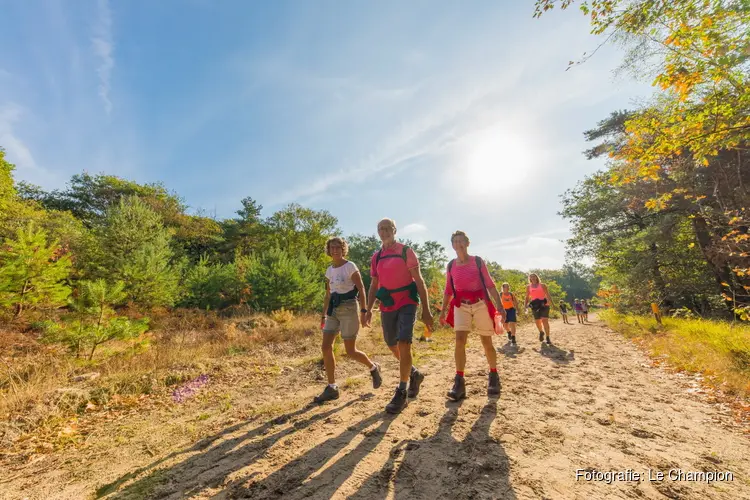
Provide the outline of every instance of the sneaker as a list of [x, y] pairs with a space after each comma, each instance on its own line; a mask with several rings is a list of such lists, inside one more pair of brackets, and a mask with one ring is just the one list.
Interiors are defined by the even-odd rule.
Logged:
[[424, 375], [416, 369], [410, 376], [408, 391], [408, 398], [416, 398], [419, 393], [420, 386], [424, 379]]
[[380, 371], [380, 366], [379, 364], [375, 364], [375, 370], [370, 370], [370, 372], [372, 379], [373, 389], [377, 389], [381, 386], [382, 382], [382, 377]]
[[549, 346], [551, 346], [551, 341], [549, 336], [547, 336], [546, 339], [546, 344]]
[[514, 346], [516, 346], [517, 345], [516, 336], [512, 336], [511, 340], [511, 344]]
[[319, 403], [325, 402], [330, 400], [334, 400], [339, 398], [339, 391], [337, 387], [335, 388], [329, 385], [327, 385], [323, 392], [318, 396], [314, 397], [314, 402]]
[[544, 332], [540, 331], [539, 334], [539, 340], [540, 342], [544, 341]]
[[466, 398], [465, 381], [464, 377], [457, 374], [454, 379], [454, 385], [452, 389], [446, 394], [448, 398], [454, 401], [458, 401], [461, 399]]
[[499, 374], [496, 372], [490, 372], [489, 377], [487, 393], [488, 396], [495, 395], [500, 395], [500, 383]]
[[393, 397], [391, 401], [385, 406], [385, 411], [392, 414], [397, 414], [401, 412], [408, 404], [407, 395], [406, 390], [401, 389], [397, 388]]

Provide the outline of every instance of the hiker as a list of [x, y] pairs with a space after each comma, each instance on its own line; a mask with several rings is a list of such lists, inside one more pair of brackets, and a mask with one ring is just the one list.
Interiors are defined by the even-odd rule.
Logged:
[[366, 314], [364, 286], [360, 272], [355, 264], [345, 258], [348, 253], [348, 246], [345, 240], [339, 237], [332, 237], [326, 241], [326, 254], [332, 258], [332, 263], [325, 272], [326, 282], [326, 292], [324, 303], [322, 352], [328, 384], [320, 395], [315, 397], [314, 401], [319, 403], [339, 398], [339, 389], [335, 382], [335, 359], [333, 351], [333, 342], [340, 331], [348, 356], [369, 368], [374, 390], [383, 384], [379, 365], [371, 361], [365, 353], [357, 349], [356, 340], [360, 325], [364, 326], [366, 322]]
[[488, 396], [500, 394], [500, 382], [497, 370], [497, 356], [492, 340], [495, 329], [494, 325], [496, 310], [490, 298], [490, 294], [497, 305], [497, 310], [505, 324], [506, 316], [499, 294], [483, 260], [479, 257], [468, 255], [469, 237], [462, 231], [455, 231], [451, 237], [452, 245], [458, 257], [450, 261], [447, 267], [446, 284], [440, 318], [441, 323], [448, 323], [453, 327], [456, 335], [455, 354], [456, 373], [453, 388], [446, 394], [449, 399], [457, 401], [466, 397], [464, 372], [466, 361], [466, 344], [468, 335], [472, 328], [472, 319], [477, 328], [490, 368], [487, 391]]
[[422, 304], [421, 321], [431, 330], [433, 326], [433, 319], [429, 309], [428, 293], [420, 271], [418, 259], [413, 249], [395, 240], [396, 230], [395, 220], [385, 218], [378, 223], [377, 228], [382, 244], [381, 248], [373, 254], [371, 261], [371, 284], [369, 290], [365, 322], [369, 327], [372, 316], [372, 308], [376, 300], [380, 301], [381, 320], [385, 342], [400, 364], [400, 381], [392, 399], [385, 409], [388, 413], [400, 413], [408, 404], [407, 398], [416, 398], [425, 376], [413, 366], [411, 347], [418, 303]]
[[534, 319], [539, 332], [539, 342], [545, 341], [545, 335], [547, 345], [551, 345], [550, 337], [549, 316], [550, 309], [553, 302], [546, 285], [542, 283], [536, 273], [530, 273], [528, 279], [529, 283], [526, 288], [525, 308], [531, 307]]
[[507, 333], [508, 339], [513, 346], [517, 345], [516, 340], [517, 311], [518, 307], [516, 296], [511, 292], [509, 283], [503, 283], [501, 296], [502, 306], [506, 314], [503, 326]]
[[586, 299], [582, 299], [581, 303], [581, 307], [583, 320], [584, 323], [588, 322], [588, 310], [589, 308]]
[[565, 324], [573, 324], [568, 321], [567, 310], [568, 306], [562, 299], [559, 304], [559, 306], [563, 320]]
[[583, 323], [583, 319], [582, 306], [580, 299], [575, 299], [574, 304], [574, 308], [576, 313], [577, 319], [579, 323]]

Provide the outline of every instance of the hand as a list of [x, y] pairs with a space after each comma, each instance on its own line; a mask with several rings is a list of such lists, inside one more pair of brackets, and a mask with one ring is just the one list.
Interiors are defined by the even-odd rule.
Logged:
[[444, 311], [440, 313], [439, 318], [439, 324], [444, 325], [446, 325], [446, 315]]
[[367, 326], [367, 313], [360, 313], [360, 324], [363, 328]]
[[320, 326], [322, 330], [323, 329], [325, 324], [326, 318], [326, 316], [322, 316], [321, 318], [321, 322]]
[[367, 313], [365, 313], [365, 326], [367, 327], [371, 327], [372, 313], [369, 309]]
[[424, 308], [422, 312], [421, 321], [431, 330], [433, 330], [433, 317], [431, 313], [428, 308]]

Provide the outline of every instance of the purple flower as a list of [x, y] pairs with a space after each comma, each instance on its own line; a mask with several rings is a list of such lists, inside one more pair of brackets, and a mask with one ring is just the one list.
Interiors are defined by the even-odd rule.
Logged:
[[197, 393], [199, 389], [208, 383], [209, 379], [208, 374], [201, 374], [199, 377], [180, 386], [173, 391], [172, 396], [173, 401], [180, 404]]

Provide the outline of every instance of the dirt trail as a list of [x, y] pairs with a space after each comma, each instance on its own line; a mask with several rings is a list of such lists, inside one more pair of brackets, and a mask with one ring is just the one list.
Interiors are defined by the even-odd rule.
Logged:
[[[487, 366], [476, 339], [471, 340], [466, 373], [469, 398], [459, 404], [445, 400], [454, 372], [452, 359], [434, 360], [420, 367], [427, 376], [420, 396], [398, 417], [383, 412], [395, 382], [396, 364], [384, 362], [384, 386], [375, 392], [362, 385], [343, 392], [340, 400], [320, 406], [305, 405], [268, 423], [239, 423], [184, 449], [170, 453], [127, 473], [114, 474], [115, 466], [92, 486], [92, 477], [78, 476], [88, 488], [47, 490], [44, 498], [79, 498], [84, 489], [91, 496], [97, 486], [110, 483], [98, 493], [114, 499], [145, 498], [284, 498], [433, 499], [452, 498], [681, 498], [750, 498], [750, 442], [734, 424], [728, 411], [691, 393], [689, 379], [654, 368], [632, 343], [595, 321], [590, 325], [567, 325], [554, 320], [552, 338], [557, 346], [540, 348], [533, 326], [519, 330], [519, 349], [511, 349], [497, 336], [503, 394], [494, 400], [486, 397]], [[648, 481], [647, 470], [658, 471], [732, 471], [734, 479], [726, 482]], [[589, 482], [576, 479], [576, 469], [640, 472], [642, 481]], [[294, 396], [307, 399], [320, 390], [320, 384], [298, 387]], [[55, 480], [50, 471], [41, 478], [48, 483]], [[29, 499], [37, 498], [33, 491], [26, 492]]]

